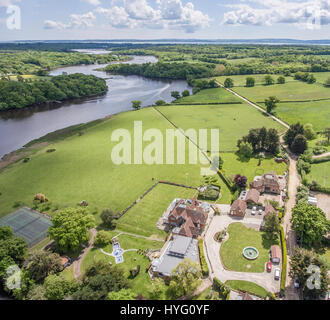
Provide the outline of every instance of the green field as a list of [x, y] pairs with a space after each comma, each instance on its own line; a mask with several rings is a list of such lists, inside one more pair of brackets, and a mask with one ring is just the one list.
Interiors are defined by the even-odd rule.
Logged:
[[214, 89], [209, 89], [203, 90], [194, 95], [182, 98], [181, 98], [173, 103], [178, 104], [191, 105], [196, 104], [213, 104], [220, 103], [218, 104], [227, 103], [242, 103], [242, 101], [238, 98], [230, 93], [226, 90], [222, 88], [212, 88]]
[[[134, 251], [131, 251], [124, 253], [124, 263], [116, 265], [123, 269], [132, 286], [137, 295], [141, 293], [147, 298], [149, 295], [148, 290], [151, 284], [151, 280], [146, 270], [150, 262], [148, 258]], [[126, 234], [123, 234], [118, 237], [119, 239], [121, 248], [125, 250], [132, 249], [139, 249], [143, 250], [150, 249], [161, 249], [164, 243], [156, 241], [152, 241], [141, 238], [134, 237]], [[109, 262], [116, 266], [115, 259], [111, 256], [104, 255], [98, 248], [93, 248], [84, 259], [82, 263], [82, 272], [84, 273], [89, 266], [94, 262], [102, 260], [103, 261]], [[130, 279], [129, 270], [136, 267], [138, 264], [141, 267], [139, 275], [134, 279]], [[103, 248], [106, 253], [113, 253], [112, 245]], [[119, 234], [118, 232], [110, 232], [111, 236], [115, 236]]]
[[[311, 73], [314, 75], [317, 80], [317, 82], [324, 84], [330, 77], [330, 72], [320, 72], [316, 73]], [[329, 55], [328, 58], [330, 59]], [[329, 87], [328, 89], [330, 90]]]
[[330, 99], [330, 89], [326, 88], [322, 85], [317, 83], [313, 84], [308, 84], [304, 82], [294, 80], [285, 84], [277, 84], [266, 86], [266, 85], [251, 87], [253, 88], [241, 87], [234, 88], [234, 91], [254, 102], [264, 102], [265, 99], [271, 96], [275, 96], [283, 102], [288, 101], [308, 101], [322, 99]]
[[[155, 188], [143, 199], [130, 210], [121, 218], [118, 220], [117, 229], [130, 233], [142, 235], [148, 237], [156, 237], [162, 239], [166, 239], [167, 233], [158, 229], [157, 224], [158, 221], [175, 198], [189, 199], [196, 195], [197, 191], [163, 184], [160, 184]], [[188, 182], [189, 184], [189, 177]]]
[[[329, 118], [330, 110], [330, 100], [323, 100], [325, 101], [301, 102], [279, 103], [274, 111], [277, 116], [288, 123], [293, 124], [299, 122], [305, 124], [309, 123], [313, 125], [314, 130], [321, 131], [325, 128], [330, 126], [330, 116]], [[265, 105], [262, 102], [261, 106], [265, 109]]]
[[[272, 244], [279, 244], [268, 240], [265, 238], [265, 234], [249, 228], [240, 223], [233, 223], [228, 227], [229, 238], [221, 247], [220, 253], [222, 262], [226, 268], [229, 270], [241, 272], [250, 272], [261, 273], [265, 271], [265, 265], [269, 260], [269, 250]], [[245, 259], [242, 253], [244, 248], [249, 246], [255, 247], [259, 252], [259, 257], [255, 260], [252, 261]]]
[[225, 285], [229, 286], [231, 289], [235, 290], [249, 293], [260, 297], [265, 298], [267, 297], [267, 292], [265, 289], [258, 285], [254, 283], [246, 281], [240, 280], [228, 280], [230, 281], [226, 281]]
[[158, 108], [167, 118], [183, 130], [191, 129], [212, 129], [216, 128], [220, 129], [220, 152], [236, 152], [237, 148], [236, 149], [237, 140], [248, 133], [251, 128], [260, 128], [264, 126], [268, 128], [275, 128], [279, 130], [279, 132], [284, 132], [285, 128], [275, 121], [266, 116], [247, 104], [237, 104], [233, 105], [229, 105], [173, 106], [162, 107]]
[[224, 171], [227, 177], [233, 177], [238, 174], [243, 175], [247, 177], [249, 182], [253, 181], [255, 176], [264, 174], [273, 171], [279, 175], [283, 175], [287, 169], [287, 165], [284, 163], [278, 163], [273, 159], [267, 159], [262, 160], [261, 166], [258, 166], [259, 159], [253, 158], [248, 161], [244, 162], [240, 161], [236, 154], [228, 153], [224, 153], [220, 155], [224, 161], [223, 171]]
[[[47, 153], [48, 146], [32, 156], [28, 163], [19, 162], [1, 171], [0, 176], [0, 217], [12, 212], [15, 202], [19, 201], [31, 207], [34, 195], [41, 192], [60, 208], [67, 206], [75, 206], [83, 200], [87, 201], [91, 209], [98, 213], [107, 207], [119, 213], [141, 196], [154, 182], [151, 178], [186, 184], [186, 173], [189, 173], [189, 186], [199, 186], [201, 179], [201, 165], [189, 164], [189, 153], [186, 152], [186, 165], [146, 165], [115, 165], [111, 159], [111, 150], [119, 142], [112, 142], [110, 138], [113, 131], [117, 129], [126, 129], [132, 133], [134, 120], [143, 120], [143, 129], [156, 128], [162, 131], [173, 128], [168, 121], [152, 108], [147, 108], [139, 111], [122, 113], [84, 130], [84, 134], [68, 137], [51, 145], [57, 152]], [[239, 138], [248, 133], [249, 129], [263, 126], [283, 129], [278, 123], [268, 118], [253, 108], [243, 104], [236, 105], [180, 106], [166, 106], [158, 108], [178, 126], [184, 128], [205, 129], [220, 128], [220, 146], [222, 151], [236, 151], [236, 143]], [[229, 200], [228, 191], [224, 190], [227, 194], [224, 199]], [[190, 144], [186, 143], [187, 152]]]
[[313, 164], [312, 167], [311, 171], [307, 176], [307, 178], [310, 182], [315, 181], [324, 187], [330, 188], [330, 161], [326, 162], [317, 164]]

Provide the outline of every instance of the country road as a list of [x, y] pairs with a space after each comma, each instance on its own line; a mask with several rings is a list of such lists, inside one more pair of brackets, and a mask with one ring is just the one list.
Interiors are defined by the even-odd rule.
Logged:
[[[289, 180], [288, 189], [289, 199], [286, 204], [286, 212], [283, 223], [284, 231], [286, 236], [288, 260], [287, 265], [286, 292], [285, 300], [299, 300], [299, 296], [297, 292], [294, 287], [293, 280], [289, 277], [290, 262], [290, 258], [296, 245], [296, 236], [294, 232], [291, 228], [291, 224], [292, 210], [296, 203], [295, 201], [298, 187], [301, 183], [301, 180], [296, 168], [297, 156], [295, 155], [288, 149], [283, 140], [283, 137], [281, 137], [281, 143], [283, 147], [286, 151], [289, 157], [290, 162], [289, 169]], [[288, 124], [271, 114], [267, 113], [264, 109], [232, 90], [226, 87], [217, 81], [216, 81], [220, 86], [229, 92], [242, 100], [251, 106], [263, 113], [266, 114], [275, 121], [276, 121], [288, 129], [291, 127]], [[322, 154], [320, 157], [324, 157], [330, 154]]]

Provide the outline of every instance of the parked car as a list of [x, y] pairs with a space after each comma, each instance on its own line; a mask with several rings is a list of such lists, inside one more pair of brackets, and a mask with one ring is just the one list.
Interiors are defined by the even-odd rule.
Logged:
[[275, 280], [279, 280], [280, 278], [281, 272], [279, 268], [277, 268], [275, 269], [274, 278]]
[[254, 206], [251, 212], [252, 215], [256, 215], [257, 208], [255, 207]]
[[261, 209], [259, 209], [258, 214], [261, 215], [263, 214], [263, 210]]
[[272, 266], [271, 262], [267, 262], [266, 267], [267, 272], [269, 272], [269, 274], [272, 270]]
[[300, 285], [297, 279], [295, 279], [294, 282], [294, 287], [298, 289], [300, 286]]

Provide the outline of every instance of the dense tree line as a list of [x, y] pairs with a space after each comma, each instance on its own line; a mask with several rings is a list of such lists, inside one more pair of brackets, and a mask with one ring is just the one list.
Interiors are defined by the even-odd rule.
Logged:
[[188, 80], [198, 78], [204, 78], [211, 77], [213, 74], [214, 65], [193, 64], [185, 63], [162, 63], [160, 62], [155, 64], [148, 63], [139, 65], [137, 64], [122, 64], [110, 65], [105, 68], [105, 72], [114, 73], [128, 75], [137, 75], [149, 78], [160, 79], [184, 80]]
[[54, 77], [49, 80], [39, 80], [26, 83], [28, 82], [0, 80], [0, 110], [23, 108], [25, 107], [48, 102], [60, 101], [97, 95], [105, 93], [107, 90], [107, 86], [105, 80], [96, 77], [92, 75], [76, 74], [65, 75]]
[[98, 63], [109, 63], [113, 61], [118, 61], [121, 59], [111, 54], [102, 55], [88, 54], [77, 52], [52, 52], [32, 51], [0, 51], [0, 76], [12, 75], [37, 74], [41, 71], [47, 72], [53, 69], [64, 66], [79, 65], [85, 64], [88, 65]]

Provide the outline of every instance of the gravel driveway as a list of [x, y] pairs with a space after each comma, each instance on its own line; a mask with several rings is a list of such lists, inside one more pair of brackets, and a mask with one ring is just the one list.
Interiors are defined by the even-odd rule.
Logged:
[[237, 220], [227, 216], [214, 216], [205, 235], [204, 247], [206, 258], [210, 271], [210, 275], [212, 278], [216, 277], [224, 283], [228, 280], [243, 280], [253, 282], [259, 285], [270, 292], [277, 293], [280, 289], [280, 281], [275, 281], [273, 272], [275, 268], [274, 267], [272, 273], [268, 273], [266, 272], [260, 273], [238, 272], [225, 270], [220, 258], [220, 250], [221, 244], [214, 240], [214, 235], [218, 232], [226, 228], [233, 223], [241, 223], [250, 225], [260, 223], [260, 219], [246, 218], [242, 220]]

